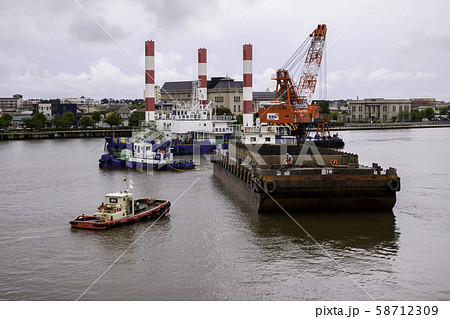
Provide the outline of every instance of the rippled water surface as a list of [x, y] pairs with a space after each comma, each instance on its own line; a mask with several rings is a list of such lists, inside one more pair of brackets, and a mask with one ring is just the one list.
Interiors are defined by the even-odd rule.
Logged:
[[296, 222], [282, 214], [258, 215], [252, 212], [212, 174], [212, 164], [206, 161], [195, 170], [181, 173], [155, 172], [152, 176], [135, 170], [125, 173], [135, 182], [134, 197], [168, 198], [172, 203], [170, 215], [155, 222], [151, 221], [101, 232], [71, 229], [68, 222], [81, 213], [94, 213], [106, 193], [123, 189], [124, 171], [99, 170], [97, 162], [102, 152], [103, 141], [98, 139], [19, 141], [0, 142], [0, 210], [1, 214], [0, 225], [0, 300], [149, 300], [371, 300], [448, 300], [450, 296], [450, 249], [449, 186], [450, 128], [428, 129], [342, 132], [348, 152], [357, 153], [362, 164], [369, 165], [376, 162], [383, 167], [396, 167], [402, 180], [402, 189], [392, 212], [372, 212], [301, 214], [294, 215]]

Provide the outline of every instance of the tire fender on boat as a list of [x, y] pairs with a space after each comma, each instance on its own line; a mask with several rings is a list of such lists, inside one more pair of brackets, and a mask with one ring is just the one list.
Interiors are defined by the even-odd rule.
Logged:
[[268, 193], [270, 194], [271, 193], [275, 191], [276, 189], [276, 182], [272, 180], [267, 180], [266, 182], [265, 180], [264, 186], [264, 190]]
[[400, 182], [399, 178], [392, 178], [387, 181], [386, 185], [389, 190], [393, 192], [396, 192], [400, 190]]

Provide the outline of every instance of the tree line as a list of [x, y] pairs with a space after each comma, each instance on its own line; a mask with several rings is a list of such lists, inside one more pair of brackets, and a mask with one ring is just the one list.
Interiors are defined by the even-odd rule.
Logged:
[[[26, 128], [36, 130], [41, 130], [45, 128], [50, 128], [66, 129], [71, 127], [76, 124], [75, 121], [75, 117], [74, 113], [68, 111], [56, 116], [50, 120], [48, 120], [44, 113], [40, 112], [35, 113], [32, 117], [22, 119], [23, 128]], [[77, 123], [78, 127], [85, 128], [95, 128], [102, 119], [101, 112], [96, 111], [89, 115], [83, 115]], [[124, 121], [118, 113], [113, 112], [107, 115], [103, 120], [104, 122], [112, 127], [117, 127]], [[13, 117], [9, 114], [3, 114], [0, 118], [0, 129], [4, 130], [10, 127], [12, 124]], [[144, 119], [144, 113], [134, 113], [129, 119], [129, 126], [135, 126], [139, 125], [139, 121]]]

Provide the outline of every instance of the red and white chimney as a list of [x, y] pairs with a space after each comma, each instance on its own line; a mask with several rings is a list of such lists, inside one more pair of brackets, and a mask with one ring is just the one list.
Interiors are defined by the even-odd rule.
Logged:
[[199, 48], [198, 51], [198, 91], [197, 91], [199, 103], [200, 103], [200, 107], [202, 108], [206, 107], [207, 103], [207, 52], [205, 48]]
[[147, 122], [155, 120], [155, 70], [154, 51], [155, 53], [154, 46], [154, 41], [145, 41], [145, 91], [144, 95], [145, 99], [145, 119]]
[[253, 126], [253, 114], [252, 105], [253, 101], [252, 88], [252, 44], [244, 44], [243, 47], [243, 126], [248, 127]]

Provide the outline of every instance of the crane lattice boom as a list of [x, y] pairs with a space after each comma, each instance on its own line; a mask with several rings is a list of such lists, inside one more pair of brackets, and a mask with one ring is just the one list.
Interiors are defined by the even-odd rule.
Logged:
[[303, 67], [301, 77], [297, 89], [299, 93], [303, 106], [306, 106], [306, 103], [311, 105], [311, 98], [315, 90], [316, 85], [320, 67], [322, 60], [326, 34], [327, 29], [325, 24], [318, 26], [310, 35], [311, 41]]

